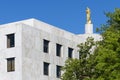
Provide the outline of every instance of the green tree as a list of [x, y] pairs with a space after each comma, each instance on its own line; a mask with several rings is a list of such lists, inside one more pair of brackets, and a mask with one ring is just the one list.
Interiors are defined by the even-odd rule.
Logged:
[[[62, 77], [62, 80], [83, 80], [84, 79], [89, 80], [92, 76], [93, 72], [92, 69], [92, 65], [93, 65], [91, 61], [87, 59], [92, 56], [90, 54], [90, 50], [93, 46], [94, 45], [95, 45], [94, 39], [90, 37], [89, 37], [85, 43], [82, 43], [79, 45], [78, 46], [80, 50], [79, 51], [80, 55], [79, 53], [79, 59], [69, 59], [65, 62], [65, 66], [63, 68], [64, 73]], [[91, 59], [93, 59], [92, 57]]]
[[[98, 30], [101, 34], [103, 38], [103, 40], [96, 43], [94, 42], [92, 38], [88, 38], [86, 42], [79, 45], [78, 44], [80, 56], [79, 59], [68, 59], [66, 62], [64, 67], [63, 68], [64, 73], [62, 77], [62, 80], [120, 80], [120, 9], [115, 9], [115, 11], [114, 12], [110, 12], [106, 13], [106, 15], [108, 18], [108, 20], [106, 24], [104, 25], [99, 29]], [[90, 54], [90, 49], [93, 47], [91, 46], [96, 46], [96, 48], [93, 53], [94, 54]]]
[[95, 64], [96, 62], [95, 69], [95, 77], [93, 78], [100, 80], [120, 80], [120, 9], [115, 9], [115, 12], [111, 13], [111, 12], [106, 13], [106, 16], [109, 18], [106, 25], [103, 27], [107, 27], [103, 29], [102, 27], [101, 29], [102, 33], [103, 41], [101, 41], [98, 48], [96, 49], [98, 50], [93, 53], [98, 55], [95, 57]]

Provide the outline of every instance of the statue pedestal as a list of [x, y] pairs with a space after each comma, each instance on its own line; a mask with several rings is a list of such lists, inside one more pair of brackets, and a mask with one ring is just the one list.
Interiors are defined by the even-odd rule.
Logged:
[[92, 34], [93, 32], [93, 24], [85, 24], [85, 34]]

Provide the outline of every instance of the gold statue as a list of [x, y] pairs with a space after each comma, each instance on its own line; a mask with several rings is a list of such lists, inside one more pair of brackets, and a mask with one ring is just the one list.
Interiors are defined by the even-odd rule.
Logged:
[[90, 24], [91, 24], [91, 18], [90, 14], [91, 14], [90, 10], [87, 6], [86, 11], [86, 16], [87, 22], [85, 23]]

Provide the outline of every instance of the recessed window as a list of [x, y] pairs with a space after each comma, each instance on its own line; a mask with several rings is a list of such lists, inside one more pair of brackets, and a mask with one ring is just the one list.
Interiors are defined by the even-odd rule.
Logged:
[[44, 40], [43, 43], [43, 51], [46, 53], [50, 52], [49, 51], [49, 41], [48, 40]]
[[43, 65], [44, 71], [44, 75], [49, 75], [49, 63], [44, 62], [44, 67]]
[[14, 34], [8, 34], [7, 37], [7, 48], [10, 48], [15, 46]]
[[56, 44], [56, 56], [59, 56], [60, 58], [61, 54], [61, 49], [62, 45], [58, 44]]
[[73, 53], [73, 49], [72, 48], [68, 48], [68, 58], [72, 58]]
[[15, 71], [15, 58], [8, 58], [7, 61], [7, 72]]
[[56, 65], [56, 77], [59, 78], [61, 77], [61, 66]]

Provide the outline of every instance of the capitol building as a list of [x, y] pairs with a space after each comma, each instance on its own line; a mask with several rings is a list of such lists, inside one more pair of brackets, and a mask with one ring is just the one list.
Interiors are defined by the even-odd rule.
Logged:
[[74, 34], [54, 26], [48, 24], [38, 20], [31, 18], [33, 19], [24, 20], [10, 23], [6, 24], [0, 25], [0, 80], [60, 80], [60, 75], [61, 77], [60, 71], [61, 73], [61, 67], [64, 66], [66, 59], [71, 58], [79, 58], [78, 47], [76, 46], [80, 43], [81, 43], [85, 42], [87, 37], [92, 37], [96, 40], [100, 40], [101, 36], [98, 34], [93, 33], [93, 24], [89, 21], [89, 17], [87, 22], [85, 25], [85, 33], [83, 34]]

